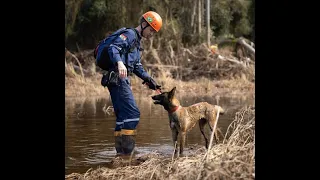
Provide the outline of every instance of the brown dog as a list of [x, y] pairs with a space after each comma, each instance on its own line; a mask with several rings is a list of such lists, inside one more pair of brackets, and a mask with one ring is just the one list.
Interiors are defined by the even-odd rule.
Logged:
[[[158, 95], [152, 96], [153, 101], [154, 99], [154, 104], [159, 104], [163, 106], [166, 111], [167, 109], [169, 116], [169, 122], [172, 133], [172, 137], [174, 145], [177, 143], [178, 134], [180, 133], [180, 153], [182, 156], [186, 137], [186, 133], [194, 127], [197, 122], [199, 123], [200, 130], [205, 140], [205, 147], [208, 148], [208, 140], [204, 132], [204, 127], [208, 122], [211, 132], [216, 120], [218, 108], [221, 115], [225, 112], [220, 106], [210, 104], [206, 102], [202, 102], [186, 107], [182, 107], [179, 101], [175, 97], [176, 86], [169, 92], [164, 92]], [[175, 153], [177, 152], [175, 149]]]

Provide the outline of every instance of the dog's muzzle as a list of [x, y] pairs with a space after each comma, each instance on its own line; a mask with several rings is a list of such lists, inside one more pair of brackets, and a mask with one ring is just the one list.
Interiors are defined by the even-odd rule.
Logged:
[[161, 102], [161, 101], [158, 96], [159, 95], [156, 95], [151, 97], [154, 101], [154, 104], [160, 104]]
[[157, 100], [156, 101], [155, 99], [154, 104], [161, 104], [161, 101]]

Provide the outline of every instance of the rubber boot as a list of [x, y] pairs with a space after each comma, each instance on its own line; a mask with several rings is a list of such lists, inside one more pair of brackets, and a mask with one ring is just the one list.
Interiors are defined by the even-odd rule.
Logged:
[[123, 153], [127, 155], [132, 153], [133, 149], [134, 151], [135, 143], [135, 135], [122, 135], [122, 145]]
[[120, 155], [124, 153], [123, 151], [122, 144], [122, 136], [115, 136], [115, 147], [117, 155]]

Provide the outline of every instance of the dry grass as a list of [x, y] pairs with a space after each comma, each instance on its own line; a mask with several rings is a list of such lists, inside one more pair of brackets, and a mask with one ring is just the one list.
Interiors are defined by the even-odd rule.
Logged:
[[84, 180], [105, 179], [160, 179], [184, 180], [195, 179], [255, 179], [254, 141], [255, 121], [255, 108], [248, 106], [250, 107], [245, 107], [236, 113], [234, 120], [230, 125], [222, 143], [214, 146], [208, 151], [207, 158], [205, 158], [206, 152], [207, 152], [203, 147], [196, 150], [187, 157], [180, 157], [176, 159], [172, 159], [171, 157], [166, 157], [154, 152], [136, 159], [139, 163], [129, 165], [119, 157], [114, 160], [113, 163], [117, 168], [112, 168], [102, 167], [94, 170], [90, 169], [84, 174], [73, 173], [65, 176], [65, 179], [86, 179]]
[[254, 83], [250, 82], [245, 79], [241, 79], [219, 80], [211, 80], [207, 78], [202, 77], [194, 80], [185, 82], [187, 81], [176, 80], [169, 77], [167, 78], [160, 78], [156, 79], [163, 85], [165, 91], [166, 90], [171, 90], [175, 85], [177, 88], [178, 91], [179, 89], [179, 94], [186, 95], [184, 94], [193, 95], [231, 95], [229, 96], [236, 95], [249, 95], [254, 94]]
[[[247, 61], [244, 59], [238, 59], [234, 56], [235, 52], [231, 49], [227, 47], [219, 49], [221, 55], [227, 57], [232, 60], [221, 59], [211, 53], [204, 44], [188, 48], [179, 47], [175, 52], [167, 50], [172, 48], [169, 42], [169, 47], [157, 49], [148, 46], [143, 53], [143, 63], [145, 68], [165, 90], [169, 90], [175, 86], [180, 90], [179, 94], [198, 95], [213, 95], [217, 94], [225, 96], [241, 95], [250, 95], [254, 93], [255, 62], [251, 60]], [[84, 51], [74, 54], [70, 53], [66, 53], [66, 68], [65, 72], [66, 78], [66, 97], [77, 96], [99, 96], [106, 95], [108, 90], [104, 88], [100, 85], [101, 75], [96, 68], [94, 64], [95, 60], [92, 56], [91, 51]], [[133, 91], [138, 93], [142, 92], [151, 94], [152, 92], [142, 85], [142, 80], [134, 75], [131, 79], [132, 87]], [[79, 66], [75, 70], [74, 66]]]
[[68, 97], [90, 96], [98, 96], [107, 94], [107, 89], [101, 86], [100, 82], [102, 75], [100, 74], [96, 74], [93, 76], [85, 76], [83, 77], [79, 74], [69, 65], [68, 64], [68, 69], [66, 69], [65, 74], [65, 96]]
[[[164, 91], [170, 90], [176, 86], [178, 91], [180, 95], [188, 94], [189, 95], [221, 95], [225, 96], [242, 95], [250, 95], [254, 94], [254, 83], [249, 81], [244, 78], [233, 79], [227, 80], [211, 80], [207, 78], [202, 77], [191, 81], [183, 81], [175, 79], [169, 76], [164, 76], [168, 73], [163, 72], [164, 75], [156, 78], [155, 79], [162, 87]], [[70, 71], [66, 71], [65, 86], [65, 97], [94, 96], [103, 96], [108, 95], [108, 89], [101, 86], [100, 82], [101, 78], [101, 74], [96, 73], [95, 75], [87, 76], [83, 78], [73, 70], [68, 70]], [[131, 79], [131, 83], [132, 87], [134, 93], [141, 93], [152, 94], [153, 92], [143, 85], [141, 79], [134, 75]]]

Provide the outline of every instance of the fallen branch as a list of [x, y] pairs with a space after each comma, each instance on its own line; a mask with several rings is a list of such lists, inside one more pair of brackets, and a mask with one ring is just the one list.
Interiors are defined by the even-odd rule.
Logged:
[[193, 54], [190, 50], [186, 48], [182, 48], [184, 52], [186, 52], [193, 57], [197, 59], [206, 59], [206, 57], [200, 57]]
[[218, 59], [223, 60], [224, 60], [238, 64], [240, 64], [245, 67], [246, 67], [248, 66], [244, 63], [235, 59], [227, 58], [220, 55], [218, 55]]
[[178, 68], [183, 68], [180, 66], [170, 65], [156, 64], [146, 64], [143, 66], [150, 67], [162, 67], [169, 68], [173, 68], [177, 69]]
[[65, 50], [66, 54], [72, 55], [70, 56], [73, 57], [77, 62], [79, 66], [81, 73], [83, 79], [84, 77], [83, 70], [80, 62], [77, 57], [68, 50], [67, 49], [66, 47]]
[[248, 51], [254, 55], [255, 55], [255, 49], [253, 47], [246, 43], [246, 41], [242, 38], [241, 38], [238, 40], [239, 44], [243, 45]]
[[[251, 53], [254, 55], [255, 55], [254, 43], [242, 37], [235, 39], [227, 39], [221, 40], [218, 42], [218, 46], [220, 46], [224, 44], [230, 43], [233, 44], [237, 43], [241, 45], [245, 48]], [[249, 43], [249, 44], [246, 42], [247, 40]]]
[[73, 64], [73, 67], [74, 69], [79, 71], [82, 72], [83, 76], [84, 74], [87, 75], [91, 75], [92, 73], [88, 70], [82, 68], [78, 66]]
[[94, 50], [88, 50], [86, 51], [82, 51], [80, 54], [81, 58], [86, 58], [90, 56], [94, 57], [93, 56]]

